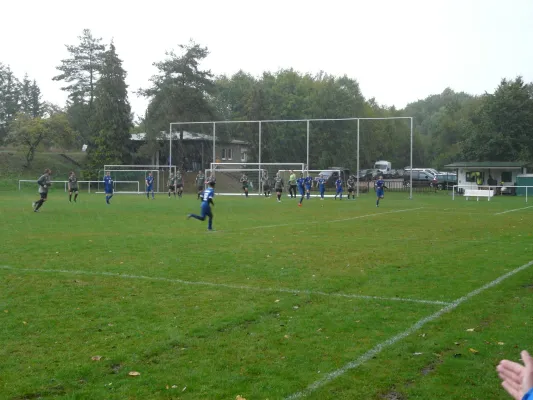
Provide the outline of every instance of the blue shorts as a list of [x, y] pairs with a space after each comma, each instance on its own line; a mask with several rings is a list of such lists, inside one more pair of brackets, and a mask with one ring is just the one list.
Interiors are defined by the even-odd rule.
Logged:
[[325, 186], [319, 186], [319, 190], [321, 193], [325, 192]]
[[337, 188], [336, 193], [342, 193], [343, 191], [343, 189], [341, 188]]
[[113, 194], [113, 189], [105, 189], [105, 194]]
[[384, 190], [382, 189], [377, 189], [376, 192], [377, 197], [382, 198], [384, 197]]
[[303, 195], [304, 193], [304, 188], [301, 186], [298, 187], [298, 188], [300, 195]]
[[212, 218], [213, 217], [210, 205], [209, 204], [209, 203], [204, 204], [206, 205], [202, 204], [201, 209], [201, 217], [204, 218], [207, 216]]
[[149, 192], [153, 191], [153, 187], [151, 184], [149, 187], [148, 185], [146, 191]]
[[311, 190], [311, 186], [310, 185], [306, 185], [305, 188], [305, 189], [310, 191]]

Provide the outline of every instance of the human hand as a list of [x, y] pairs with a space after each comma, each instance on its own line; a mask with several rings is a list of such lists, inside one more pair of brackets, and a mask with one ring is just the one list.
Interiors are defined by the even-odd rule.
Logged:
[[516, 400], [521, 400], [528, 391], [533, 388], [533, 359], [527, 351], [521, 351], [521, 357], [524, 365], [508, 360], [502, 360], [497, 367], [498, 374], [502, 381], [502, 385], [507, 392]]

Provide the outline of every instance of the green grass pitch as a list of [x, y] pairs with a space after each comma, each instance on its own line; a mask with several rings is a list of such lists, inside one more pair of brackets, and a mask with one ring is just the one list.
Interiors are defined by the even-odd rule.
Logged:
[[32, 192], [0, 192], [0, 399], [235, 399], [238, 394], [247, 400], [268, 399], [507, 399], [498, 382], [494, 367], [501, 358], [517, 359], [522, 348], [533, 350], [533, 268], [526, 267], [480, 292], [475, 291], [533, 260], [533, 209], [521, 198], [496, 197], [492, 201], [452, 200], [447, 193], [417, 195], [410, 201], [405, 194], [388, 194], [378, 209], [371, 194], [354, 200], [312, 199], [299, 208], [296, 200], [216, 196], [214, 227], [217, 231], [209, 234], [206, 222], [185, 219], [188, 213], [199, 212], [199, 201], [189, 194], [178, 200], [159, 193], [154, 201], [140, 195], [115, 195], [108, 207], [102, 195], [81, 193], [77, 204], [70, 204], [65, 193], [55, 189], [40, 213], [32, 213], [31, 203], [39, 196]]

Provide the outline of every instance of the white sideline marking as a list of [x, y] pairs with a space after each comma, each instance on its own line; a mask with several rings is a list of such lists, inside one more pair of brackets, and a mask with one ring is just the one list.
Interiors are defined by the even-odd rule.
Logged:
[[135, 279], [159, 281], [191, 285], [205, 286], [254, 291], [261, 292], [300, 294], [360, 299], [389, 301], [410, 302], [427, 304], [448, 305], [452, 303], [436, 300], [427, 300], [393, 297], [387, 297], [364, 295], [337, 293], [331, 293], [316, 291], [303, 290], [279, 288], [261, 288], [250, 286], [237, 285], [199, 281], [190, 281], [160, 277], [152, 277], [148, 276], [123, 274], [108, 272], [97, 272], [70, 270], [40, 269], [17, 268], [3, 265], [0, 269], [29, 272], [60, 273], [79, 275], [106, 276], [116, 277], [130, 279]]
[[301, 392], [298, 392], [286, 397], [286, 400], [298, 399], [306, 396], [344, 374], [350, 370], [356, 368], [372, 358], [386, 348], [405, 338], [419, 329], [427, 323], [435, 320], [444, 314], [453, 310], [461, 304], [482, 292], [500, 283], [507, 278], [532, 266], [533, 260], [503, 275], [491, 282], [454, 301], [445, 307], [431, 315], [420, 320], [406, 330], [379, 344], [356, 359], [350, 362], [339, 369], [328, 374], [311, 384]]
[[533, 206], [528, 206], [526, 207], [515, 209], [508, 210], [503, 212], [496, 213], [493, 215], [499, 215], [508, 213], [512, 212], [526, 209], [531, 208], [533, 207]]
[[[422, 209], [423, 207], [416, 208], [397, 210], [371, 214], [361, 215], [347, 218], [325, 221], [303, 221], [283, 224], [271, 225], [258, 226], [246, 228], [239, 229], [239, 231], [248, 230], [260, 229], [290, 226], [305, 224], [307, 225], [316, 224], [320, 224], [340, 222], [348, 221], [358, 219], [394, 213], [398, 213], [411, 211], [418, 210]], [[225, 232], [231, 232], [230, 230]]]

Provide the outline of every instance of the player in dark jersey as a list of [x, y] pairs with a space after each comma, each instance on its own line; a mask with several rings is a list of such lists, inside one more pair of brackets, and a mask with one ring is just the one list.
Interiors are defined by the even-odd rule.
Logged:
[[348, 199], [349, 201], [351, 195], [353, 200], [355, 200], [355, 181], [353, 175], [350, 175], [346, 183], [348, 188]]
[[78, 181], [74, 171], [71, 171], [69, 175], [68, 184], [69, 198], [69, 202], [72, 202], [72, 194], [75, 193], [74, 200], [74, 202], [77, 202], [78, 192]]
[[205, 175], [201, 172], [203, 171], [199, 171], [196, 177], [197, 194], [197, 198], [200, 199], [204, 190], [205, 186]]
[[147, 199], [149, 199], [149, 194], [151, 191], [152, 195], [152, 199], [155, 199], [154, 189], [153, 188], [154, 178], [151, 171], [149, 174], [146, 178], [146, 191]]
[[171, 173], [170, 174], [167, 182], [168, 188], [168, 197], [170, 198], [172, 192], [174, 195], [175, 198], [176, 196], [176, 180], [175, 176]]
[[110, 175], [110, 171], [107, 171], [106, 175], [104, 178], [104, 189], [106, 196], [106, 202], [109, 206], [110, 200], [113, 196], [113, 181]]
[[52, 171], [49, 169], [45, 169], [43, 175], [36, 181], [39, 186], [39, 190], [40, 198], [38, 201], [32, 203], [33, 208], [35, 212], [39, 212], [39, 210], [47, 199], [49, 187], [51, 186], [51, 177]]
[[271, 189], [271, 184], [266, 170], [264, 171], [263, 172], [262, 178], [263, 184], [263, 192], [265, 197], [270, 197], [271, 192], [270, 187]]
[[187, 218], [194, 218], [199, 220], [203, 222], [207, 216], [208, 218], [208, 231], [213, 231], [212, 225], [213, 215], [211, 208], [214, 204], [213, 199], [215, 195], [214, 189], [215, 185], [214, 177], [208, 181], [208, 188], [203, 191], [202, 195], [201, 214], [199, 215], [193, 214], [189, 214]]
[[243, 173], [240, 179], [240, 183], [242, 184], [242, 188], [244, 193], [247, 198], [248, 196], [248, 177]]
[[379, 206], [380, 199], [383, 199], [384, 197], [384, 188], [388, 188], [385, 186], [385, 182], [383, 180], [382, 176], [380, 176], [375, 185], [376, 189], [376, 194], [377, 198], [376, 203], [376, 207], [380, 207]]
[[277, 201], [280, 202], [281, 202], [281, 197], [283, 190], [284, 182], [279, 172], [278, 172], [275, 178], [274, 179], [274, 188], [276, 192], [277, 196]]
[[177, 170], [176, 177], [176, 187], [178, 195], [178, 197], [180, 197], [181, 199], [183, 192], [183, 186], [184, 186], [183, 182], [183, 178], [180, 170]]

